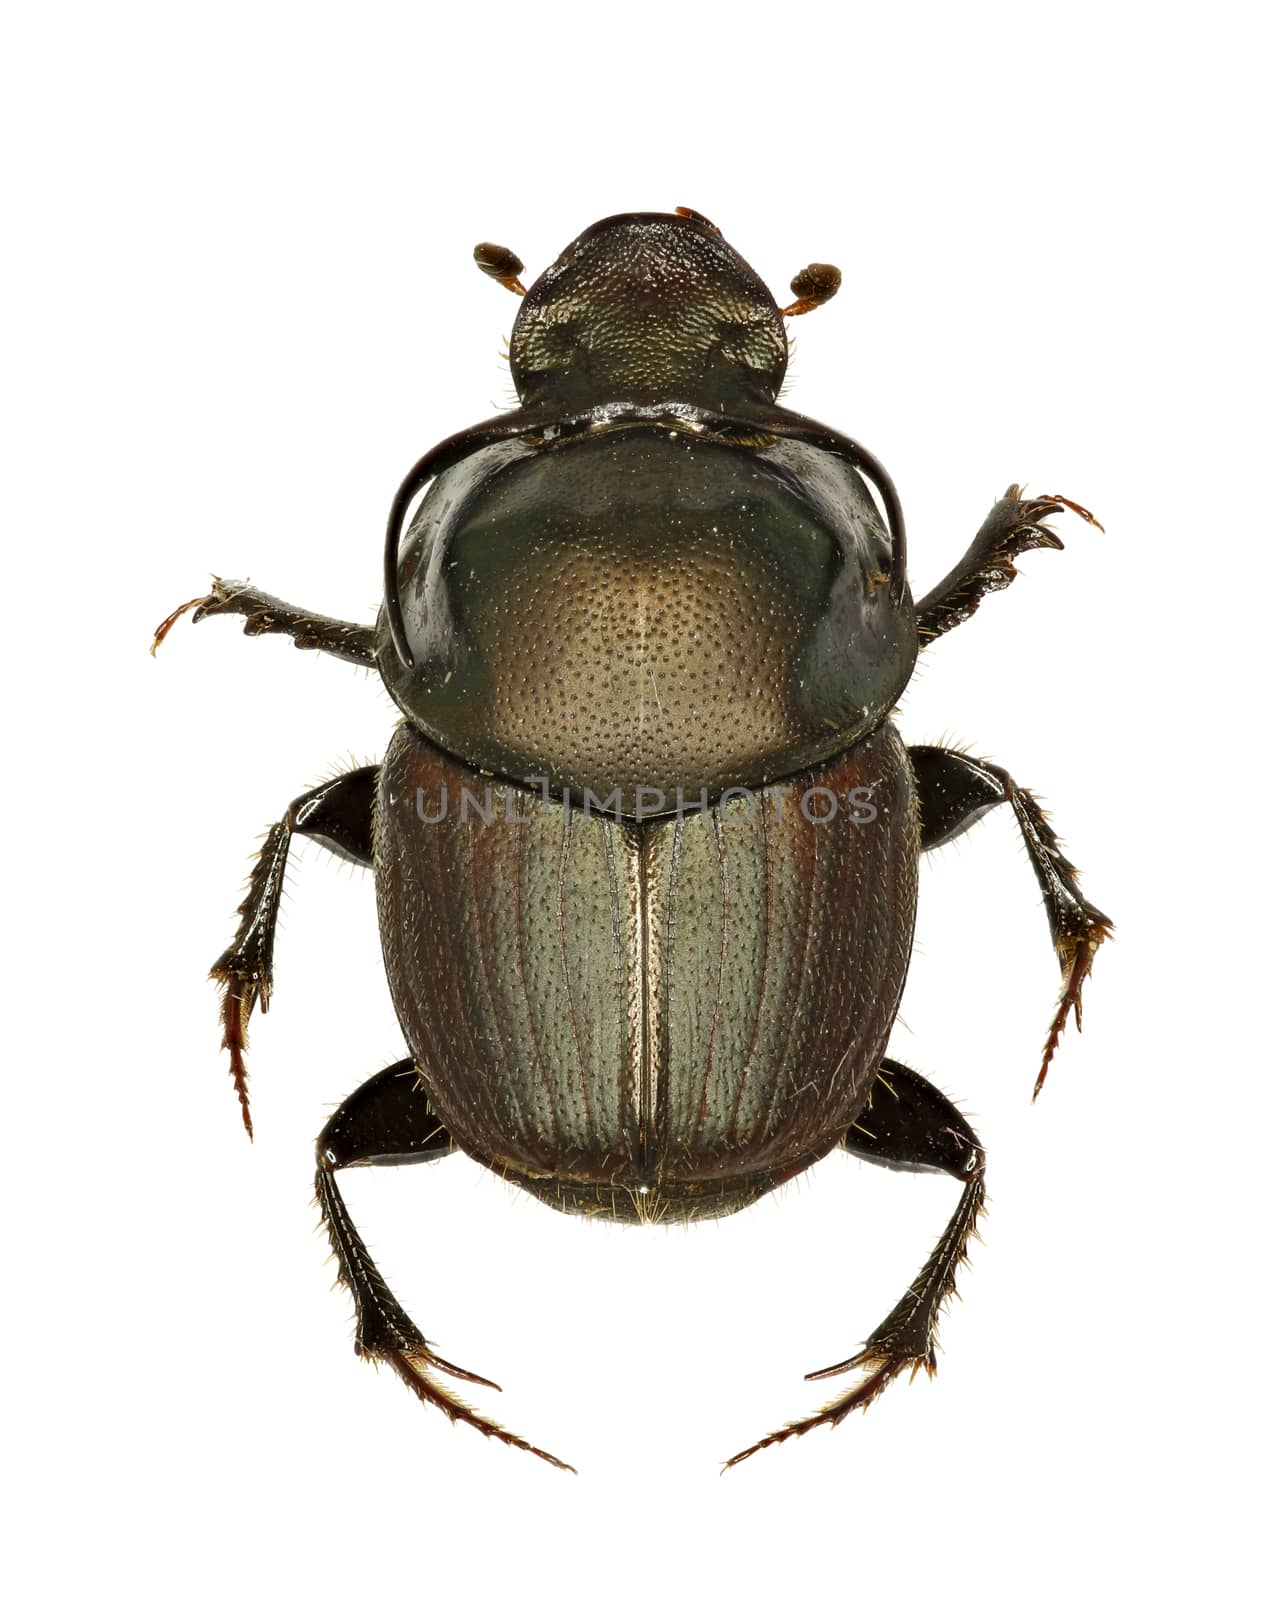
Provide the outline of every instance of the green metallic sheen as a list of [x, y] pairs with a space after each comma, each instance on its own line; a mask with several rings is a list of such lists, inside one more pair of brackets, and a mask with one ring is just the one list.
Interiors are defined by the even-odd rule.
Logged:
[[396, 732], [382, 767], [375, 811], [375, 876], [386, 966], [397, 1014], [432, 1106], [462, 1148], [555, 1206], [642, 1220], [680, 1220], [735, 1211], [832, 1149], [863, 1107], [902, 994], [914, 925], [919, 828], [912, 775], [899, 735], [887, 724], [824, 767], [768, 790], [728, 795], [721, 808], [639, 823], [548, 802], [531, 790], [489, 780], [448, 757], [406, 724]]

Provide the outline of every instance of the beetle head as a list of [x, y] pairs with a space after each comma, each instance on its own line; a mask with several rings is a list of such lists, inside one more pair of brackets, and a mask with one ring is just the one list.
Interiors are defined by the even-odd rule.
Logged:
[[624, 214], [600, 221], [575, 239], [526, 293], [510, 340], [510, 365], [522, 403], [552, 403], [575, 411], [612, 399], [677, 400], [716, 408], [774, 401], [785, 375], [788, 351], [782, 315], [766, 285], [706, 218], [686, 211], [675, 214]]

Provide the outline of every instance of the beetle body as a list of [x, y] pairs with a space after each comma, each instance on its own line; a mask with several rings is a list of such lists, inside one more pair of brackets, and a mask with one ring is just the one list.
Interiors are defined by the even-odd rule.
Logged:
[[276, 632], [379, 672], [405, 717], [379, 767], [360, 768], [299, 797], [267, 835], [233, 943], [215, 966], [231, 1068], [250, 1130], [245, 1064], [249, 1013], [271, 993], [273, 935], [291, 837], [301, 832], [374, 871], [385, 962], [409, 1057], [368, 1080], [329, 1120], [318, 1142], [317, 1198], [358, 1316], [358, 1353], [391, 1366], [420, 1397], [484, 1433], [535, 1449], [461, 1402], [440, 1377], [474, 1378], [437, 1355], [397, 1302], [347, 1215], [336, 1174], [354, 1165], [430, 1161], [460, 1149], [555, 1207], [628, 1221], [683, 1221], [735, 1212], [838, 1147], [883, 1166], [950, 1173], [963, 1187], [944, 1236], [900, 1303], [851, 1360], [819, 1376], [859, 1373], [842, 1397], [741, 1454], [863, 1409], [901, 1372], [934, 1367], [936, 1322], [982, 1207], [984, 1154], [966, 1120], [929, 1082], [884, 1054], [905, 981], [915, 917], [918, 854], [956, 836], [1000, 803], [1012, 808], [1041, 888], [1064, 981], [1036, 1088], [1111, 922], [1087, 901], [1038, 803], [1002, 769], [952, 750], [904, 745], [888, 718], [921, 650], [1013, 578], [1017, 554], [1060, 544], [1042, 519], [1075, 505], [1056, 496], [999, 499], [958, 566], [919, 603], [909, 594], [902, 509], [887, 473], [864, 446], [777, 403], [788, 357], [783, 317], [808, 312], [835, 294], [839, 271], [816, 263], [797, 274], [784, 310], [711, 222], [689, 211], [609, 217], [574, 240], [527, 294], [512, 251], [481, 244], [477, 264], [524, 298], [509, 345], [518, 408], [447, 438], [416, 464], [394, 498], [384, 546], [385, 603], [374, 629], [339, 622], [223, 581], [161, 624], [157, 643], [181, 613], [244, 615], [248, 633]]
[[[725, 442], [692, 425], [683, 407], [757, 405], [784, 373], [781, 319], [766, 290], [704, 221], [678, 216], [625, 216], [591, 228], [531, 290], [514, 334], [512, 363], [520, 395], [604, 410], [581, 436], [493, 443], [437, 476], [400, 550], [397, 597], [414, 663], [400, 661], [387, 626], [380, 630], [379, 670], [408, 719], [383, 764], [374, 851], [385, 956], [397, 1013], [432, 1102], [460, 1145], [551, 1203], [629, 1218], [682, 1220], [737, 1209], [831, 1149], [855, 1117], [889, 1034], [906, 971], [915, 900], [916, 812], [904, 749], [883, 720], [910, 675], [918, 648], [913, 607], [895, 572], [893, 544], [856, 468], [808, 442], [759, 433]], [[672, 402], [656, 421], [638, 415], [663, 397]], [[830, 825], [842, 804], [850, 829]]]
[[[914, 915], [918, 839], [910, 774], [902, 742], [889, 726], [807, 778], [725, 796], [721, 805], [639, 823], [477, 777], [407, 726], [398, 731], [383, 766], [376, 820], [376, 878], [386, 962], [399, 1019], [431, 1102], [461, 1147], [551, 1203], [629, 1219], [683, 1220], [735, 1210], [833, 1148], [860, 1108], [892, 1025], [907, 966]], [[829, 817], [832, 801], [845, 807], [846, 821]]]

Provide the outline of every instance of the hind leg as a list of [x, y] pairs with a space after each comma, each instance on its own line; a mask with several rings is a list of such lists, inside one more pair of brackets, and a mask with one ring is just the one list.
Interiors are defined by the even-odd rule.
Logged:
[[355, 1166], [412, 1164], [438, 1160], [452, 1151], [450, 1134], [429, 1108], [423, 1085], [412, 1061], [405, 1061], [382, 1071], [355, 1092], [328, 1121], [317, 1142], [316, 1194], [339, 1266], [339, 1279], [352, 1295], [357, 1315], [355, 1350], [362, 1358], [390, 1366], [420, 1399], [437, 1407], [452, 1421], [463, 1421], [489, 1437], [494, 1437], [569, 1471], [568, 1465], [475, 1412], [441, 1385], [441, 1375], [497, 1388], [492, 1383], [437, 1356], [392, 1293], [355, 1228], [339, 1190], [336, 1173]]
[[827, 1379], [858, 1370], [864, 1374], [859, 1382], [812, 1416], [771, 1433], [730, 1459], [730, 1467], [765, 1447], [808, 1432], [825, 1423], [836, 1425], [855, 1411], [866, 1409], [902, 1372], [936, 1371], [936, 1327], [943, 1303], [955, 1290], [955, 1280], [984, 1204], [985, 1155], [967, 1122], [946, 1097], [914, 1072], [886, 1058], [874, 1081], [868, 1108], [845, 1136], [843, 1148], [861, 1159], [899, 1170], [949, 1173], [963, 1184], [962, 1195], [938, 1244], [905, 1295], [854, 1356], [806, 1375], [809, 1380]]

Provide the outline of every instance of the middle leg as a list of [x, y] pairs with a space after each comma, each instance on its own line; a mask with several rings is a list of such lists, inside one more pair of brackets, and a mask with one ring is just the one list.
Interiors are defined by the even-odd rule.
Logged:
[[373, 812], [379, 767], [368, 766], [345, 773], [293, 800], [282, 819], [271, 826], [253, 866], [248, 890], [238, 909], [241, 919], [234, 939], [212, 967], [210, 976], [221, 986], [222, 1042], [230, 1057], [230, 1066], [247, 1134], [253, 1137], [245, 1062], [249, 1019], [257, 1001], [266, 1013], [272, 990], [273, 949], [291, 839], [298, 833], [313, 838], [342, 859], [370, 868], [373, 864]]
[[1017, 785], [1007, 771], [959, 752], [933, 746], [908, 747], [920, 802], [921, 848], [926, 851], [956, 839], [996, 805], [1009, 803], [1018, 822], [1031, 864], [1038, 878], [1063, 979], [1059, 1001], [1047, 1035], [1033, 1098], [1040, 1092], [1069, 1014], [1081, 1025], [1082, 991], [1098, 949], [1112, 934], [1112, 920], [1086, 899], [1079, 885], [1077, 870], [1061, 851], [1059, 839], [1033, 794]]

